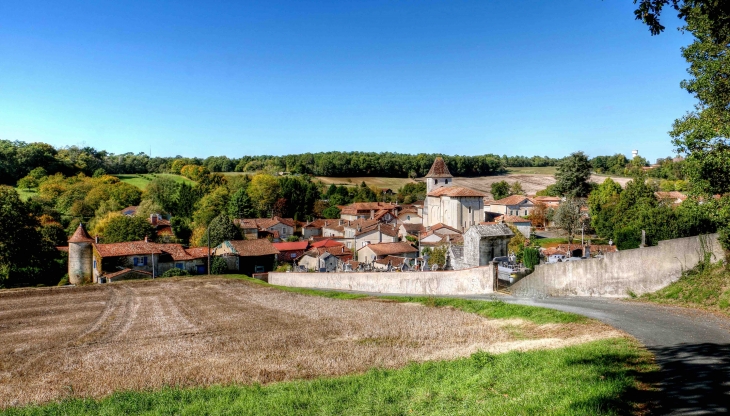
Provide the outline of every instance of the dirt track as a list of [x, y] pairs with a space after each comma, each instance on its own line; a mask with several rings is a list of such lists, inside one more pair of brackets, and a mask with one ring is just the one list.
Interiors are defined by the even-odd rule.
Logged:
[[266, 382], [361, 372], [376, 366], [395, 367], [414, 361], [455, 358], [481, 350], [500, 352], [516, 349], [553, 348], [621, 334], [599, 323], [539, 326], [525, 322], [489, 320], [450, 308], [431, 308], [420, 305], [371, 300], [336, 300], [290, 293], [238, 280], [218, 278], [190, 278], [130, 282], [69, 289], [0, 291], [0, 408], [76, 396], [102, 397], [116, 390], [237, 383]]

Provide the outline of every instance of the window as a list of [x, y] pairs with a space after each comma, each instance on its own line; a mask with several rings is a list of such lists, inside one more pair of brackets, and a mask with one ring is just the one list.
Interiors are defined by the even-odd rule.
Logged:
[[406, 218], [406, 220], [410, 221], [411, 219], [410, 215], [409, 214]]
[[445, 183], [448, 184], [448, 179], [447, 180], [446, 178]]
[[136, 257], [134, 257], [133, 260], [133, 264], [135, 267], [138, 266], [139, 262], [139, 259]]
[[175, 268], [182, 270], [184, 267], [183, 263], [176, 263], [175, 266]]
[[470, 206], [468, 209], [468, 213], [471, 214], [472, 213], [472, 209]]
[[291, 253], [290, 256], [292, 258], [296, 258], [297, 254], [296, 256], [296, 253]]
[[526, 209], [524, 212], [525, 217], [526, 216], [528, 215], [528, 211]]
[[97, 267], [97, 262], [95, 258], [93, 261], [93, 268], [96, 269]]
[[438, 179], [435, 179], [435, 184], [438, 184]]
[[264, 266], [260, 266], [258, 265], [256, 266], [255, 267], [255, 273], [263, 273], [265, 270]]
[[142, 257], [142, 265], [146, 266], [147, 264], [147, 257], [145, 256], [146, 257]]

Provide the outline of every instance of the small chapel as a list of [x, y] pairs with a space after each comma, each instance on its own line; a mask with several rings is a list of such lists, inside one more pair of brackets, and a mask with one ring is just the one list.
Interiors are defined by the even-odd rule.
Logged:
[[443, 158], [438, 156], [426, 176], [427, 194], [424, 204], [423, 214], [423, 226], [428, 227], [441, 223], [463, 232], [472, 226], [484, 221], [484, 200], [486, 194], [467, 188], [453, 185], [453, 178]]

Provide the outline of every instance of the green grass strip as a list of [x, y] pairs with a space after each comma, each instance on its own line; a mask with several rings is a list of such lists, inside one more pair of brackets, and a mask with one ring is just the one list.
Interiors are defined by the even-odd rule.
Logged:
[[606, 415], [631, 413], [636, 407], [636, 402], [649, 399], [649, 394], [637, 390], [637, 382], [656, 371], [649, 354], [633, 341], [626, 339], [611, 339], [555, 350], [542, 350], [495, 355], [479, 352], [467, 358], [450, 361], [415, 363], [400, 369], [374, 369], [359, 375], [278, 383], [269, 385], [229, 386], [216, 386], [205, 388], [168, 388], [152, 392], [119, 392], [101, 400], [73, 399], [47, 405], [6, 409], [1, 415], [111, 415], [132, 414], [155, 415], [485, 415]]
[[[475, 313], [487, 318], [496, 319], [521, 318], [537, 324], [556, 323], [586, 323], [589, 319], [581, 315], [544, 308], [524, 305], [510, 304], [499, 300], [489, 301], [442, 297], [412, 296], [376, 296], [380, 298], [402, 302], [412, 302], [434, 307], [452, 307], [466, 312]], [[369, 298], [374, 296], [344, 292], [271, 285], [260, 280], [251, 278], [244, 275], [225, 275], [225, 277], [240, 279], [285, 291], [308, 295], [347, 300]]]

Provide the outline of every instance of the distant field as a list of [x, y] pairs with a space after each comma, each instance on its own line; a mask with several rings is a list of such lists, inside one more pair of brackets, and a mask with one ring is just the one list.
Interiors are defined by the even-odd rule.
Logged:
[[507, 170], [508, 174], [535, 174], [554, 175], [557, 168], [553, 166], [546, 167], [508, 167]]
[[319, 180], [328, 185], [330, 184], [350, 186], [355, 186], [359, 185], [364, 181], [369, 186], [374, 186], [380, 188], [388, 188], [396, 191], [404, 185], [408, 183], [413, 183], [417, 182], [408, 178], [398, 178], [376, 177], [315, 177]]
[[21, 189], [16, 187], [15, 189], [18, 193], [21, 200], [26, 201], [32, 196], [38, 195], [37, 191], [33, 190], [31, 190]]
[[[298, 379], [314, 379], [402, 367], [417, 362], [458, 359], [478, 352], [477, 371], [493, 361], [493, 354], [540, 349], [553, 349], [609, 338], [621, 338], [624, 334], [596, 321], [581, 319], [561, 319], [558, 323], [538, 324], [530, 321], [559, 316], [552, 312], [517, 318], [526, 307], [489, 302], [467, 301], [438, 308], [442, 300], [423, 299], [423, 304], [378, 298], [344, 300], [287, 292], [241, 279], [217, 278], [172, 278], [79, 287], [0, 291], [0, 408], [82, 397], [101, 398], [120, 391], [155, 392], [169, 387], [182, 388], [230, 385], [239, 390], [244, 384], [261, 393], [259, 385]], [[566, 407], [585, 391], [581, 366], [571, 364], [560, 368], [571, 373], [575, 380], [563, 385], [550, 369], [541, 370], [549, 376], [539, 388], [572, 389], [576, 397], [564, 399]], [[527, 371], [511, 383], [510, 395], [525, 394], [525, 398], [541, 396], [533, 392], [523, 393], [537, 373]], [[589, 377], [595, 387], [605, 392], [615, 386], [598, 375]], [[406, 401], [416, 404], [426, 396], [400, 391]], [[329, 398], [338, 389], [314, 393], [310, 400]], [[429, 382], [426, 371], [412, 375], [414, 383]], [[477, 389], [485, 399], [491, 397], [490, 382]], [[556, 360], [536, 359], [532, 362], [555, 366]], [[119, 409], [92, 413], [125, 414], [130, 412]], [[501, 315], [506, 319], [488, 319], [481, 315]], [[56, 413], [76, 414], [84, 409], [75, 409]], [[286, 407], [288, 415], [304, 409]], [[155, 413], [174, 414], [181, 412], [159, 410]], [[358, 389], [346, 389], [353, 396]], [[504, 367], [516, 370], [515, 363]]]
[[114, 175], [122, 181], [128, 183], [137, 187], [142, 190], [146, 189], [147, 185], [156, 177], [163, 177], [172, 179], [177, 182], [185, 182], [190, 184], [194, 184], [195, 182], [191, 180], [180, 175], [170, 174], [164, 174], [158, 173], [156, 174], [122, 174]]

